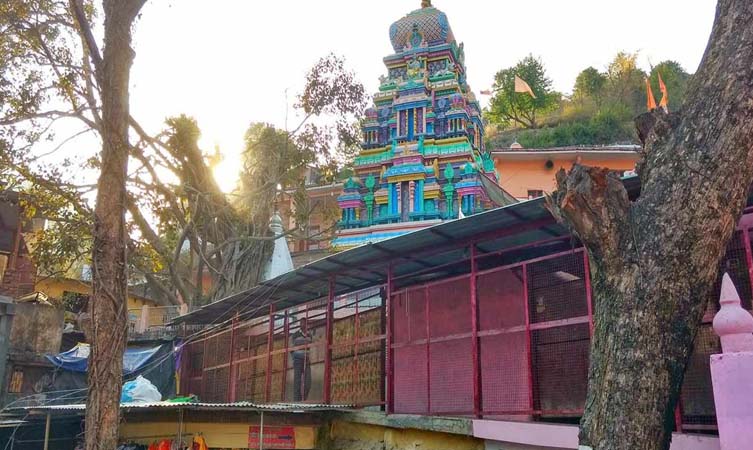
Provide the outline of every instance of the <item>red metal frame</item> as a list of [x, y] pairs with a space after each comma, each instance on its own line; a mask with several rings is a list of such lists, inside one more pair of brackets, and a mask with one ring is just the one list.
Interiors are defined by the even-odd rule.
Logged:
[[388, 265], [386, 292], [386, 303], [385, 307], [386, 315], [386, 342], [385, 361], [387, 382], [386, 385], [386, 412], [389, 414], [394, 411], [394, 380], [393, 355], [392, 343], [393, 339], [392, 324], [391, 316], [392, 316], [393, 277], [393, 269], [392, 264]]
[[235, 377], [234, 368], [234, 356], [235, 350], [236, 328], [238, 316], [238, 312], [232, 319], [231, 326], [230, 349], [229, 349], [228, 390], [228, 402], [234, 402], [236, 395], [236, 384], [234, 381]]
[[748, 273], [751, 286], [753, 286], [753, 253], [751, 249], [750, 236], [750, 228], [743, 228], [741, 230], [743, 234], [743, 239], [746, 256], [747, 266], [748, 264]]
[[525, 318], [526, 342], [526, 349], [528, 372], [529, 403], [529, 407], [532, 412], [535, 408], [534, 397], [534, 384], [533, 369], [532, 350], [531, 333], [530, 312], [528, 287], [527, 264], [523, 264], [522, 267], [523, 289], [523, 295]]
[[323, 391], [324, 403], [327, 404], [331, 403], [331, 376], [332, 358], [333, 312], [335, 281], [335, 277], [331, 276], [329, 280], [328, 298], [326, 308], [326, 329], [325, 333], [326, 337], [324, 369], [324, 387]]
[[[482, 242], [487, 240], [496, 239], [549, 225], [555, 224], [554, 218], [547, 218], [538, 220], [515, 227], [507, 228], [502, 228], [485, 233], [476, 235], [471, 238], [460, 239], [444, 245], [435, 245], [434, 247], [411, 254], [409, 258], [402, 258], [408, 260], [419, 257], [432, 256], [468, 246], [469, 244]], [[393, 278], [393, 282], [403, 279], [407, 276], [411, 276], [422, 273], [425, 271], [433, 271], [446, 265], [435, 266], [413, 272], [409, 275], [405, 275]], [[541, 243], [551, 241], [548, 239], [535, 242], [516, 248], [521, 248], [532, 247]], [[398, 260], [402, 257], [394, 255], [386, 258], [389, 265], [394, 264], [394, 260]], [[460, 262], [469, 259], [465, 258], [452, 263]], [[559, 237], [552, 240], [560, 240], [566, 237]], [[499, 251], [501, 252], [514, 249], [514, 248]]]
[[473, 397], [474, 415], [479, 418], [483, 415], [481, 413], [482, 409], [481, 374], [478, 330], [479, 332], [479, 309], [477, 295], [477, 278], [476, 243], [470, 245], [471, 272], [469, 280], [471, 319], [471, 337], [472, 339], [471, 344], [473, 380]]
[[274, 304], [270, 305], [269, 318], [269, 328], [267, 346], [267, 358], [265, 386], [265, 401], [270, 403], [271, 395], [271, 388], [272, 366], [272, 361], [274, 326], [274, 313], [275, 309]]
[[427, 412], [431, 414], [431, 355], [430, 344], [431, 340], [430, 327], [430, 304], [428, 290], [428, 286], [424, 286], [425, 314], [426, 344], [425, 346], [426, 350], [426, 362], [427, 396]]
[[201, 390], [202, 396], [206, 391], [206, 378], [208, 377], [203, 376], [205, 371], [207, 368], [207, 347], [209, 340], [209, 336], [204, 338], [203, 344], [202, 363], [202, 367]]
[[360, 301], [358, 292], [356, 295], [354, 324], [354, 377], [355, 395], [356, 397], [354, 403], [358, 403], [360, 399], [360, 379], [358, 355], [360, 336], [360, 324], [359, 305]]
[[584, 275], [586, 294], [587, 307], [587, 311], [589, 322], [589, 328], [590, 336], [593, 337], [594, 329], [593, 315], [592, 296], [592, 291], [591, 287], [589, 257], [587, 251], [583, 251], [584, 270], [585, 276]]
[[287, 378], [288, 366], [289, 342], [289, 315], [288, 310], [285, 310], [284, 323], [284, 351], [283, 366], [281, 380], [281, 398], [283, 402], [286, 401], [286, 392]]
[[[362, 308], [360, 297], [356, 297], [353, 324], [355, 331], [354, 339], [333, 341], [333, 333], [336, 321], [351, 319], [352, 310], [344, 310], [345, 314], [337, 313], [342, 318], [335, 319], [335, 311], [343, 312], [343, 308], [351, 308], [353, 303], [347, 304], [344, 296], [335, 296], [335, 283], [334, 275], [329, 281], [329, 289], [326, 299], [326, 311], [322, 312], [322, 304], [321, 300], [304, 305], [306, 318], [309, 319], [309, 309], [313, 307], [318, 327], [326, 326], [325, 332], [326, 338], [324, 360], [324, 403], [332, 403], [333, 392], [337, 400], [341, 399], [338, 381], [333, 369], [343, 370], [338, 360], [333, 362], [333, 358], [341, 358], [342, 352], [332, 352], [336, 348], [351, 346], [353, 358], [352, 368], [347, 368], [354, 373], [349, 380], [354, 380], [355, 386], [353, 403], [358, 405], [363, 397], [360, 382], [359, 357], [365, 344], [383, 340], [385, 343], [380, 364], [385, 382], [379, 387], [383, 397], [372, 404], [384, 404], [388, 413], [395, 413], [395, 350], [408, 346], [424, 346], [424, 349], [417, 348], [419, 359], [423, 349], [426, 357], [425, 363], [420, 361], [415, 367], [419, 370], [426, 370], [426, 402], [421, 408], [425, 406], [427, 414], [465, 414], [480, 417], [492, 415], [531, 415], [554, 414], [580, 414], [583, 409], [571, 409], [551, 410], [547, 402], [547, 396], [544, 390], [547, 385], [537, 385], [545, 382], [543, 372], [537, 372], [534, 363], [543, 365], [547, 355], [541, 351], [540, 345], [545, 344], [544, 338], [536, 330], [578, 325], [581, 333], [579, 339], [581, 344], [586, 340], [585, 324], [589, 325], [589, 334], [593, 335], [594, 323], [590, 273], [590, 264], [588, 256], [583, 248], [571, 249], [503, 266], [497, 266], [480, 271], [478, 265], [480, 260], [509, 250], [510, 249], [481, 254], [475, 242], [470, 247], [470, 257], [463, 260], [470, 260], [470, 273], [417, 284], [396, 290], [393, 262], [387, 262], [387, 274], [386, 294], [381, 308], [383, 316], [382, 333], [377, 335], [369, 331], [368, 336], [361, 338], [361, 332], [365, 330], [360, 314], [370, 311], [372, 307]], [[532, 292], [538, 296], [540, 285], [537, 281], [540, 267], [531, 264], [568, 255], [576, 255], [581, 253], [585, 275], [582, 285], [578, 285], [578, 296], [583, 295], [581, 290], [585, 285], [585, 291], [587, 312], [580, 308], [577, 316], [541, 314], [536, 305], [531, 303], [529, 296]], [[491, 385], [487, 386], [482, 372], [490, 369], [482, 364], [481, 345], [484, 337], [500, 335], [519, 332], [517, 352], [521, 352], [518, 361], [522, 358], [523, 345], [525, 345], [525, 366], [521, 361], [519, 372], [520, 402], [508, 404], [514, 408], [522, 408], [513, 410], [500, 410], [508, 405], [507, 403], [494, 404], [493, 395], [488, 398], [489, 408], [484, 411], [484, 389], [496, 389]], [[244, 339], [245, 335], [240, 333], [244, 329], [235, 316], [229, 331], [231, 348], [229, 361], [230, 373], [230, 383], [228, 395], [230, 401], [235, 401], [242, 391], [239, 378], [240, 363], [267, 361], [267, 374], [252, 372], [259, 383], [265, 381], [263, 396], [267, 402], [271, 400], [272, 365], [273, 355], [287, 355], [283, 360], [283, 373], [281, 390], [283, 401], [287, 400], [285, 391], [289, 363], [287, 356], [294, 348], [289, 343], [291, 320], [288, 310], [285, 310], [283, 332], [285, 337], [284, 348], [274, 349], [275, 328], [274, 306], [270, 306], [266, 348], [267, 354], [263, 355], [263, 323], [256, 323], [262, 330], [256, 332], [253, 344], [257, 350], [252, 357], [242, 354], [234, 354], [238, 339]], [[447, 404], [435, 394], [432, 400], [432, 366], [436, 367], [438, 354], [436, 347], [434, 355], [435, 363], [431, 362], [432, 344], [470, 338], [471, 342], [472, 380], [473, 388], [472, 405], [465, 400], [453, 411], [442, 411], [448, 409]], [[520, 319], [516, 322], [503, 322], [515, 325], [505, 327], [501, 325], [481, 330], [481, 322], [486, 323], [480, 311], [481, 304], [485, 305], [484, 291], [480, 291], [483, 281], [479, 276], [516, 268], [516, 277], [521, 276], [518, 270], [522, 271], [522, 294], [516, 287], [514, 297], [508, 297], [509, 301], [514, 301], [517, 307], [518, 295], [524, 310], [517, 313], [524, 314], [524, 324], [521, 325]], [[436, 320], [441, 311], [433, 308], [441, 308], [437, 302], [433, 305], [429, 295], [430, 286], [436, 286], [463, 279], [468, 278], [468, 299], [471, 309], [471, 332], [465, 332], [467, 328], [459, 329], [462, 333], [432, 338], [432, 309]], [[414, 292], [418, 294], [417, 300], [421, 302], [419, 289], [423, 289], [425, 308], [425, 318], [426, 338], [417, 340], [415, 333], [408, 338], [408, 342], [395, 343], [395, 331], [401, 331], [396, 328], [403, 316], [395, 315], [401, 311], [394, 311], [399, 299], [395, 296], [402, 293]], [[218, 350], [223, 356], [227, 336], [222, 337], [222, 342], [213, 340], [210, 344], [209, 340], [223, 333], [213, 332], [203, 338], [203, 342], [205, 358], [203, 362], [202, 372], [226, 366], [212, 361], [217, 358], [206, 358], [210, 353], [214, 355]], [[749, 236], [750, 228], [743, 228], [744, 242], [749, 276], [753, 285], [753, 256]], [[682, 429], [682, 406], [679, 400], [676, 413], [678, 429]], [[568, 259], [564, 270], [571, 271], [574, 258]], [[203, 393], [208, 382], [206, 376], [202, 376], [201, 384]], [[559, 241], [565, 238], [553, 238], [541, 242]], [[436, 391], [438, 379], [434, 373], [434, 388]], [[260, 394], [261, 386], [257, 385], [253, 392]], [[461, 358], [466, 365], [468, 360], [464, 352]], [[465, 290], [465, 284], [461, 287], [455, 287], [456, 291]], [[369, 384], [369, 392], [375, 393], [373, 386]], [[471, 387], [466, 384], [465, 393], [469, 394], [468, 389]], [[326, 316], [326, 324], [323, 324], [322, 316]], [[578, 262], [578, 275], [580, 272], [580, 262]], [[578, 301], [582, 303], [582, 297], [578, 297]], [[297, 311], [301, 311], [301, 306], [297, 306]], [[319, 342], [313, 345], [322, 345], [320, 340]], [[526, 392], [525, 379], [528, 383]], [[557, 261], [553, 266], [561, 264]], [[538, 355], [534, 362], [534, 354]], [[439, 289], [437, 295], [442, 295]], [[228, 332], [227, 327], [222, 332]], [[468, 377], [467, 371], [463, 377]], [[450, 404], [451, 410], [455, 405]], [[401, 383], [402, 378], [396, 380]], [[431, 270], [437, 270], [436, 266]], [[403, 370], [401, 365], [398, 369]]]

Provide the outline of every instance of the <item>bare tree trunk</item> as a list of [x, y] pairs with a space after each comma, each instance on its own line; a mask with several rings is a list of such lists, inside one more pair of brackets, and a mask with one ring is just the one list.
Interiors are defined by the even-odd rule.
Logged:
[[581, 447], [597, 449], [668, 450], [673, 426], [673, 414], [692, 344], [712, 289], [725, 248], [741, 215], [753, 176], [753, 45], [753, 3], [748, 0], [720, 0], [711, 37], [702, 62], [688, 89], [690, 94], [681, 112], [668, 115], [660, 110], [638, 117], [637, 124], [645, 150], [638, 169], [642, 187], [640, 198], [631, 202], [620, 180], [606, 170], [575, 165], [567, 175], [562, 171], [557, 175], [558, 191], [550, 198], [549, 209], [581, 239], [589, 252], [595, 304], [595, 331], [591, 351], [588, 395], [580, 432]]
[[93, 259], [93, 294], [89, 306], [92, 319], [91, 354], [89, 359], [88, 392], [86, 415], [86, 450], [115, 449], [117, 445], [120, 412], [119, 407], [122, 379], [122, 359], [127, 337], [126, 323], [127, 281], [125, 213], [126, 207], [126, 180], [129, 144], [128, 140], [129, 114], [129, 76], [134, 54], [131, 48], [131, 27], [145, 0], [104, 0], [105, 26], [104, 54], [97, 73], [102, 103], [102, 136], [101, 173], [99, 179], [95, 211]]

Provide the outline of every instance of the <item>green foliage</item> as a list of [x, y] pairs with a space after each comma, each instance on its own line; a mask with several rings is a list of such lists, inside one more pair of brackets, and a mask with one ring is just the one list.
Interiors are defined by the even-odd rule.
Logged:
[[612, 112], [601, 112], [586, 120], [582, 120], [561, 124], [555, 127], [545, 128], [534, 130], [525, 130], [519, 133], [518, 142], [526, 148], [536, 148], [559, 147], [579, 145], [600, 145], [606, 143], [631, 142], [634, 138], [633, 132], [628, 123], [621, 119], [619, 115]]
[[86, 310], [90, 296], [86, 294], [82, 294], [74, 292], [65, 291], [63, 294], [62, 301], [65, 311], [73, 313], [78, 314]]
[[[279, 189], [294, 191], [295, 219], [300, 232], [305, 235], [310, 215], [318, 205], [309, 204], [303, 180], [306, 170], [312, 168], [320, 173], [324, 182], [334, 182], [344, 172], [348, 171], [347, 162], [353, 160], [359, 148], [360, 130], [358, 121], [366, 105], [365, 89], [356, 79], [355, 74], [347, 69], [342, 58], [330, 54], [320, 59], [308, 72], [305, 86], [295, 105], [303, 117], [299, 125], [291, 131], [278, 129], [271, 125], [262, 123], [252, 123], [246, 133], [242, 172], [238, 192], [238, 205], [257, 223], [265, 223], [271, 215], [280, 194]], [[325, 117], [332, 125], [327, 126], [311, 123], [310, 119]]]
[[679, 63], [671, 60], [667, 60], [660, 63], [652, 68], [649, 78], [658, 103], [662, 97], [659, 88], [658, 75], [660, 74], [667, 88], [669, 97], [669, 110], [676, 110], [680, 108], [685, 97], [686, 87], [691, 75], [685, 71]]
[[262, 223], [269, 219], [272, 213], [279, 187], [286, 188], [297, 187], [306, 167], [315, 161], [316, 153], [309, 147], [300, 147], [286, 131], [277, 129], [272, 125], [261, 123], [254, 123], [248, 129], [245, 136], [245, 149], [243, 155], [244, 166], [240, 179], [239, 199], [241, 208], [249, 213], [254, 220]]
[[[487, 114], [487, 119], [493, 123], [509, 126], [515, 126], [525, 128], [536, 128], [539, 124], [537, 120], [540, 116], [557, 108], [561, 95], [553, 91], [551, 85], [551, 80], [547, 77], [545, 68], [541, 60], [530, 55], [520, 61], [514, 66], [500, 71], [496, 74], [494, 86], [495, 94], [491, 101]], [[537, 98], [534, 98], [526, 93], [515, 92], [515, 79], [516, 75], [527, 82]]]
[[593, 67], [589, 67], [583, 71], [577, 76], [573, 93], [573, 99], [582, 103], [587, 101], [591, 101], [598, 105], [602, 103], [607, 83], [607, 79], [606, 75], [601, 73]]
[[[487, 145], [491, 147], [507, 147], [516, 140], [522, 145], [530, 148], [581, 145], [603, 145], [619, 143], [637, 143], [633, 119], [646, 110], [645, 73], [637, 65], [637, 53], [619, 52], [603, 72], [593, 67], [589, 67], [580, 72], [574, 84], [572, 98], [560, 98], [555, 108], [551, 108], [538, 119], [539, 130], [514, 121], [497, 120], [494, 111], [500, 105], [493, 99], [486, 116], [491, 126], [487, 128]], [[678, 109], [682, 103], [690, 76], [679, 64], [673, 61], [665, 61], [652, 68], [650, 78], [658, 102], [660, 97], [657, 73], [661, 73], [669, 92], [670, 110]]]
[[633, 53], [619, 52], [607, 68], [608, 92], [608, 100], [611, 105], [621, 105], [627, 107], [636, 115], [641, 112], [645, 111], [646, 100], [645, 85], [645, 81], [646, 73], [637, 67], [637, 61], [638, 53]]

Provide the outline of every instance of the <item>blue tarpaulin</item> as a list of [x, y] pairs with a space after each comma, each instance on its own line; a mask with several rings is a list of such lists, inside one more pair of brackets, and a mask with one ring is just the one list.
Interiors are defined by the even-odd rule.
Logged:
[[[56, 366], [64, 370], [84, 373], [87, 371], [90, 348], [88, 344], [80, 343], [70, 350], [56, 355], [47, 355], [46, 358]], [[126, 348], [123, 358], [123, 373], [125, 377], [138, 371], [147, 364], [154, 355], [159, 351], [162, 345], [151, 347], [132, 347]]]

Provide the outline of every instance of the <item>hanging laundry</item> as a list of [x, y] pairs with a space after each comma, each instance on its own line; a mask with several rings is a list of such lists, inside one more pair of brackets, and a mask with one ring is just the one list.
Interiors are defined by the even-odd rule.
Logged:
[[193, 443], [193, 450], [208, 450], [208, 447], [204, 438], [203, 435], [199, 434], [199, 435], [194, 436]]

